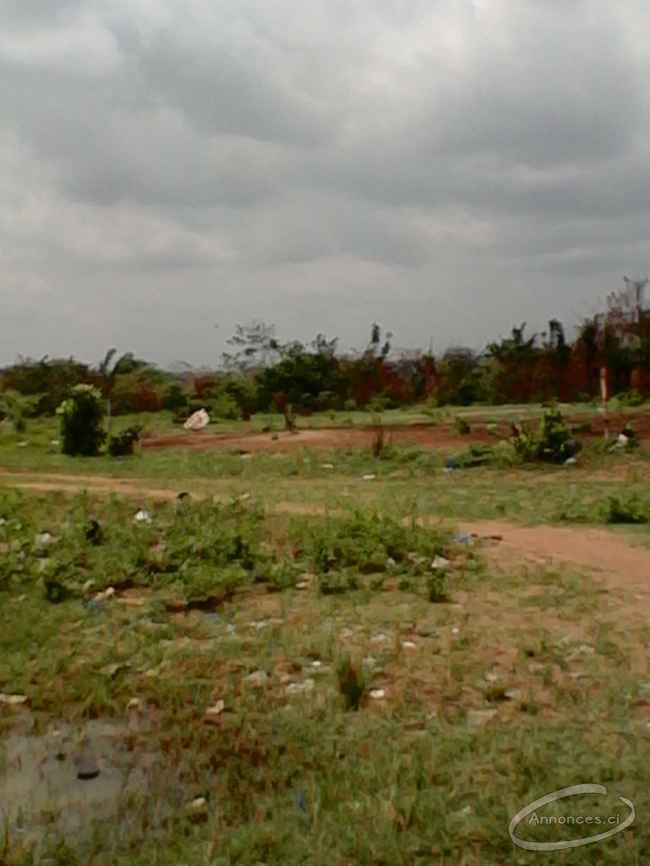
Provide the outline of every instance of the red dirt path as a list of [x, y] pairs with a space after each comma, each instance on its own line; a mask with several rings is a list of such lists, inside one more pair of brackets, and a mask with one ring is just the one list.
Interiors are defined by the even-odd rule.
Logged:
[[[357, 449], [370, 448], [378, 428], [339, 428], [302, 429], [295, 433], [257, 433], [215, 434], [204, 431], [151, 437], [144, 439], [142, 445], [146, 449], [184, 448], [199, 451], [218, 449], [242, 452], [276, 451], [287, 452], [303, 447], [325, 449]], [[447, 450], [462, 449], [471, 444], [496, 442], [497, 438], [489, 433], [486, 428], [489, 421], [486, 417], [471, 420], [472, 432], [463, 436], [459, 435], [454, 424], [429, 424], [393, 425], [384, 427], [385, 442]], [[619, 432], [631, 420], [639, 438], [650, 444], [650, 414], [621, 415], [612, 413], [609, 417], [609, 429], [613, 435]], [[591, 431], [579, 434], [581, 438], [602, 437], [604, 429], [604, 422], [601, 416], [591, 420]], [[502, 438], [508, 437], [511, 433], [509, 422], [501, 422], [498, 427], [498, 435]], [[584, 423], [585, 419], [577, 416], [568, 420], [574, 425]]]

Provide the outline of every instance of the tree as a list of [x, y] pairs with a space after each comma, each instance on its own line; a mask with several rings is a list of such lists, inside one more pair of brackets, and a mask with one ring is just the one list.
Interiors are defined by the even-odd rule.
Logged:
[[275, 336], [275, 327], [260, 320], [254, 320], [248, 323], [236, 325], [235, 334], [226, 342], [236, 350], [232, 353], [223, 353], [222, 360], [226, 369], [236, 370], [242, 374], [260, 368], [267, 367], [271, 358], [278, 353], [279, 344]]

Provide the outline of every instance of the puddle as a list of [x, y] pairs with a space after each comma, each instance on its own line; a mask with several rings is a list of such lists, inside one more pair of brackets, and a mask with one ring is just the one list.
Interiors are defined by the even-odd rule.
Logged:
[[[179, 774], [165, 766], [160, 752], [138, 739], [137, 748], [133, 748], [134, 730], [128, 723], [103, 720], [94, 720], [75, 726], [64, 722], [51, 725], [44, 734], [34, 735], [30, 718], [26, 715], [23, 729], [8, 733], [0, 742], [0, 829], [8, 831], [11, 844], [34, 849], [37, 854], [62, 841], [71, 848], [79, 851], [108, 834], [111, 847], [144, 835], [148, 836], [186, 802], [187, 794], [177, 782]], [[165, 801], [160, 803], [160, 792], [164, 792]]]

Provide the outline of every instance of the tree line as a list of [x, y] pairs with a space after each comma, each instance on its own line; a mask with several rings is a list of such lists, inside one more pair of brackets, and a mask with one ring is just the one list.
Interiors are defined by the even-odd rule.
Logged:
[[273, 326], [258, 321], [238, 326], [216, 368], [170, 373], [130, 353], [118, 357], [113, 348], [93, 366], [72, 358], [23, 358], [0, 371], [0, 415], [11, 400], [23, 399], [30, 415], [53, 414], [75, 384], [93, 384], [109, 402], [111, 414], [171, 410], [181, 419], [196, 408], [206, 408], [217, 417], [246, 419], [256, 412], [274, 410], [303, 412], [366, 409], [377, 411], [423, 402], [440, 405], [499, 404], [559, 400], [564, 402], [589, 401], [600, 395], [600, 370], [607, 367], [611, 394], [625, 395], [632, 403], [650, 394], [650, 310], [644, 309], [642, 296], [646, 281], [626, 281], [624, 288], [609, 295], [605, 311], [584, 320], [570, 341], [560, 320], [552, 319], [544, 332], [528, 334], [525, 322], [512, 328], [507, 337], [491, 342], [480, 352], [464, 346], [454, 346], [437, 355], [431, 351], [394, 352], [391, 334], [373, 322], [366, 347], [356, 352], [338, 352], [338, 339], [319, 334], [309, 343], [279, 341]]

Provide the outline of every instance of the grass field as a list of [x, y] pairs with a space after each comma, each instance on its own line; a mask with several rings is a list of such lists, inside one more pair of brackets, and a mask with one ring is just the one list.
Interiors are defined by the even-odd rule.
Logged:
[[[643, 447], [630, 455], [609, 455], [598, 441], [588, 445], [577, 466], [539, 468], [511, 465], [446, 472], [446, 452], [391, 444], [378, 459], [367, 449], [238, 453], [225, 450], [147, 449], [134, 458], [65, 459], [54, 444], [56, 425], [35, 423], [22, 435], [0, 432], [0, 745], [0, 865], [36, 863], [185, 866], [191, 864], [331, 864], [460, 864], [464, 866], [535, 863], [646, 864], [650, 853], [646, 759], [650, 757], [650, 674], [648, 667], [650, 467]], [[507, 830], [512, 816], [532, 801], [568, 785], [605, 784], [608, 797], [585, 796], [546, 807], [545, 815], [627, 816], [619, 794], [635, 802], [637, 817], [632, 827], [598, 844], [550, 853], [528, 852], [514, 845]], [[594, 828], [520, 825], [518, 835], [545, 843], [591, 835]], [[171, 420], [157, 417], [148, 421], [161, 436], [172, 431]], [[278, 424], [277, 419], [256, 419], [259, 429]], [[423, 422], [416, 412], [394, 424]]]

